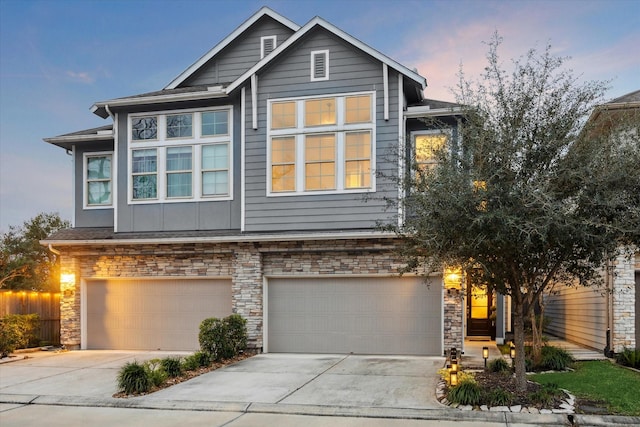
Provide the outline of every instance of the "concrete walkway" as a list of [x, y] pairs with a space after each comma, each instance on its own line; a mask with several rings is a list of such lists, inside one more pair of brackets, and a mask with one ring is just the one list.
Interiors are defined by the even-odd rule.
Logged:
[[545, 334], [549, 340], [548, 339], [548, 344], [568, 351], [576, 361], [604, 360], [608, 360], [603, 351], [598, 351], [567, 341], [563, 339]]

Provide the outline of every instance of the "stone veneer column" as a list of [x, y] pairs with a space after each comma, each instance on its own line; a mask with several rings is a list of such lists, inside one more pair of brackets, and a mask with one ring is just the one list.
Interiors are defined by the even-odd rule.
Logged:
[[79, 264], [76, 258], [63, 253], [60, 258], [60, 265], [61, 277], [73, 278], [74, 279], [66, 283], [61, 280], [60, 287], [61, 294], [60, 299], [60, 341], [67, 349], [74, 350], [80, 349], [81, 341], [81, 288], [79, 270], [78, 271]]
[[447, 352], [453, 347], [457, 348], [459, 352], [463, 347], [464, 338], [463, 335], [463, 300], [461, 291], [457, 290], [445, 290], [443, 291], [444, 305], [443, 334], [444, 338], [444, 351]]
[[615, 274], [613, 280], [613, 319], [612, 346], [614, 352], [621, 352], [624, 347], [632, 348], [636, 348], [635, 315], [635, 301], [637, 297], [635, 290], [635, 261], [632, 253], [624, 253], [617, 258], [615, 266]]
[[248, 342], [248, 347], [260, 349], [263, 347], [263, 282], [262, 255], [254, 244], [249, 243], [245, 244], [238, 244], [234, 249], [234, 261], [232, 283], [232, 298], [233, 312], [241, 315], [247, 320]]

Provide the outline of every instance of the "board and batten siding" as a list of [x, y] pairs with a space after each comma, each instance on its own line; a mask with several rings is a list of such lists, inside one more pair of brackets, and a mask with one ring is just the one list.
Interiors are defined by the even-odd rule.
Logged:
[[205, 65], [186, 80], [181, 86], [227, 84], [234, 81], [261, 59], [261, 37], [268, 36], [276, 36], [276, 46], [280, 45], [293, 34], [292, 30], [270, 17], [266, 16], [259, 20], [247, 31], [228, 45]]
[[545, 311], [545, 316], [550, 320], [545, 332], [594, 349], [602, 350], [606, 345], [607, 315], [607, 299], [603, 289], [585, 287], [575, 288], [563, 287], [558, 294], [549, 297]]
[[[217, 103], [190, 103], [183, 105], [183, 109], [196, 108], [205, 108], [217, 105], [228, 105], [234, 102], [233, 113], [233, 134], [231, 139], [233, 148], [233, 167], [231, 179], [233, 183], [233, 200], [216, 200], [192, 202], [177, 202], [165, 203], [160, 200], [155, 203], [129, 203], [128, 197], [128, 186], [130, 185], [128, 161], [129, 150], [128, 143], [128, 115], [124, 113], [118, 114], [118, 168], [117, 172], [118, 180], [118, 193], [117, 232], [185, 231], [198, 230], [221, 230], [240, 229], [240, 130], [241, 132], [239, 100], [226, 99]], [[200, 189], [194, 188], [194, 193]]]
[[[376, 146], [375, 169], [390, 172], [397, 170], [397, 162], [388, 154], [398, 143], [398, 80], [396, 71], [389, 70], [389, 102], [390, 120], [384, 121], [384, 98], [382, 64], [335, 36], [323, 30], [314, 30], [301, 42], [294, 45], [263, 73], [258, 76], [258, 129], [252, 129], [252, 112], [251, 97], [247, 95], [247, 104], [245, 108], [246, 138], [245, 156], [246, 160], [246, 179], [245, 231], [319, 230], [373, 228], [377, 220], [392, 220], [394, 212], [385, 212], [382, 196], [396, 197], [397, 186], [394, 182], [376, 177], [376, 195], [365, 202], [365, 193], [297, 195], [267, 197], [267, 111], [268, 101], [274, 99], [374, 91], [375, 96]], [[329, 81], [310, 81], [310, 51], [329, 49]]]

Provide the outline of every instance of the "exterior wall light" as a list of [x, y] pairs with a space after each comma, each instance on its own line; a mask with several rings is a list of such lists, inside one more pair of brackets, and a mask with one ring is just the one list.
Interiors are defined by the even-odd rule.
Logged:
[[60, 290], [64, 296], [71, 296], [74, 294], [76, 281], [75, 274], [71, 273], [62, 273], [60, 277]]
[[482, 356], [484, 360], [484, 364], [485, 370], [487, 367], [487, 360], [489, 356], [489, 348], [486, 346], [485, 345], [482, 349]]
[[463, 276], [461, 268], [457, 267], [453, 268], [445, 268], [444, 279], [444, 285], [445, 289], [450, 290], [460, 290], [462, 286], [462, 280]]

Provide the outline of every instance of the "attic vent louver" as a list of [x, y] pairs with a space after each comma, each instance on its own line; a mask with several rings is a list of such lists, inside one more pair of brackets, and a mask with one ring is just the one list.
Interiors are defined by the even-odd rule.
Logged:
[[324, 50], [322, 51], [315, 51], [311, 52], [311, 81], [324, 80], [329, 80], [329, 50]]
[[263, 36], [265, 37], [261, 37], [261, 58], [263, 58], [271, 53], [276, 47], [276, 36]]

